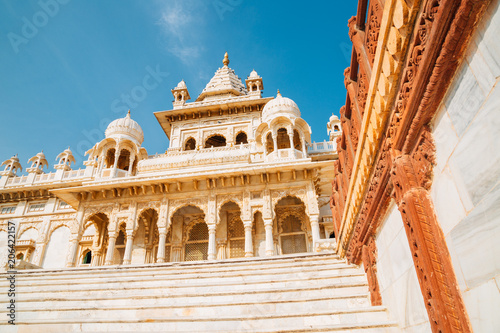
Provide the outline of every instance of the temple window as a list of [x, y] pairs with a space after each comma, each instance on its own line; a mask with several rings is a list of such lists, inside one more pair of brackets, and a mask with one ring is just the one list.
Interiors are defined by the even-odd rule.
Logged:
[[274, 141], [271, 133], [268, 133], [267, 137], [266, 138], [266, 149], [268, 154], [273, 152], [274, 150]]
[[31, 204], [28, 209], [28, 213], [29, 212], [43, 211], [45, 208], [45, 203], [39, 203], [35, 204]]
[[241, 132], [237, 134], [236, 139], [236, 144], [246, 144], [248, 143], [247, 136], [245, 132]]
[[106, 154], [106, 161], [105, 159], [106, 164], [106, 168], [110, 168], [114, 166], [115, 154], [115, 150], [116, 149], [112, 148], [108, 150]]
[[15, 212], [16, 208], [16, 206], [10, 206], [8, 207], [2, 207], [1, 211], [0, 213], [3, 214], [11, 214]]
[[184, 150], [188, 151], [191, 150], [195, 150], [196, 148], [196, 140], [194, 138], [190, 138], [186, 141], [185, 145]]
[[118, 169], [127, 170], [129, 169], [130, 159], [130, 151], [126, 149], [122, 149], [120, 152], [120, 155], [118, 160], [117, 167]]
[[208, 138], [205, 143], [205, 148], [217, 147], [221, 147], [226, 146], [226, 138], [220, 135], [215, 135]]
[[277, 132], [277, 145], [278, 149], [285, 149], [290, 148], [290, 139], [288, 135], [287, 130], [284, 128], [279, 128]]
[[293, 137], [293, 141], [294, 147], [296, 150], [301, 150], [301, 143], [300, 136], [297, 130], [294, 130], [293, 133], [294, 133]]
[[92, 256], [92, 254], [90, 250], [86, 252], [83, 257], [82, 264], [91, 264]]

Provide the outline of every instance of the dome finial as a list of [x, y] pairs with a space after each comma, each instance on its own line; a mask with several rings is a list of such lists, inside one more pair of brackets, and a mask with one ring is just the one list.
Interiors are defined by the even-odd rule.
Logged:
[[127, 113], [127, 116], [125, 117], [130, 118], [130, 108]]
[[277, 97], [280, 96], [281, 97], [280, 91], [278, 88], [277, 93]]
[[228, 66], [229, 63], [228, 54], [226, 51], [224, 57], [223, 62], [224, 66]]

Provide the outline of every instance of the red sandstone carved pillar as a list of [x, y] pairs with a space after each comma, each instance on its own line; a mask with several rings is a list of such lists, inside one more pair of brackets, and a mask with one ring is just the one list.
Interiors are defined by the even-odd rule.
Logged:
[[426, 131], [412, 156], [402, 154], [398, 151], [392, 151], [392, 159], [391, 178], [394, 185], [396, 202], [401, 213], [425, 304], [433, 332], [472, 332], [466, 311], [453, 268], [450, 256], [443, 233], [434, 211], [432, 199], [429, 192], [434, 160], [434, 148], [430, 133]]
[[377, 250], [375, 240], [371, 236], [363, 247], [362, 252], [362, 259], [365, 272], [367, 276], [369, 287], [371, 302], [372, 306], [382, 305], [382, 301], [379, 287], [377, 277], [377, 266], [376, 268]]

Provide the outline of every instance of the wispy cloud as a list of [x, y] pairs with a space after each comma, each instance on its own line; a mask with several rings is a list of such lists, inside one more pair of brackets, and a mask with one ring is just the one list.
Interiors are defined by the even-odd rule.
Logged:
[[161, 15], [159, 20], [159, 24], [162, 28], [163, 32], [166, 36], [167, 50], [182, 61], [188, 64], [199, 57], [203, 48], [201, 41], [197, 38], [198, 32], [202, 29], [204, 21], [204, 15], [206, 12], [206, 6], [202, 1], [184, 0], [175, 0], [161, 3]]

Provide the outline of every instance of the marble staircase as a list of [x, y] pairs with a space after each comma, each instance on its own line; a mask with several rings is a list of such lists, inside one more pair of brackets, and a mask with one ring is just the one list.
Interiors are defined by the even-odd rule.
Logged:
[[[384, 307], [370, 305], [366, 277], [361, 268], [347, 264], [334, 254], [299, 254], [266, 258], [250, 258], [208, 262], [188, 262], [133, 266], [114, 266], [52, 270], [32, 270], [18, 271], [16, 278], [16, 326], [7, 325], [7, 311], [4, 305], [0, 310], [0, 332], [209, 332], [399, 332], [396, 323], [390, 320]], [[3, 272], [0, 276], [0, 290], [8, 290], [8, 282]]]

